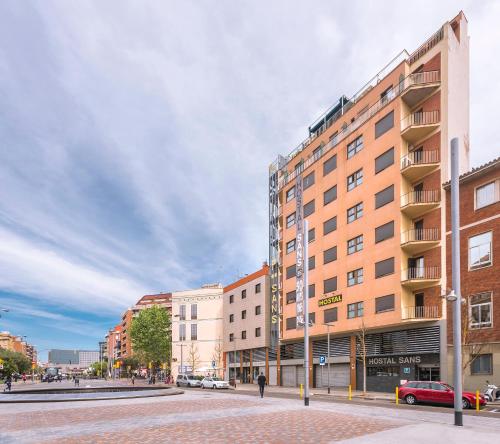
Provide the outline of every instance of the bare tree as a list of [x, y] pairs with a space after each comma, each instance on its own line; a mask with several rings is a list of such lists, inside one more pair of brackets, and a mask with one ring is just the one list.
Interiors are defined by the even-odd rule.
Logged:
[[188, 354], [187, 361], [191, 367], [192, 369], [193, 374], [200, 363], [200, 359], [197, 346], [193, 343], [191, 343], [190, 347], [188, 350]]
[[363, 367], [363, 396], [367, 395], [366, 394], [366, 360], [367, 356], [366, 341], [366, 332], [367, 330], [363, 319], [361, 319], [361, 324], [358, 332], [356, 335], [356, 359], [362, 363]]
[[471, 327], [471, 319], [468, 305], [466, 301], [462, 306], [461, 316], [462, 320], [462, 338], [462, 384], [464, 384], [464, 380], [467, 370], [481, 353], [485, 346], [484, 337], [481, 343], [481, 329]]
[[216, 364], [216, 373], [218, 377], [219, 375], [219, 370], [221, 367], [223, 353], [223, 349], [221, 341], [221, 339], [219, 338], [214, 348], [214, 350], [212, 355], [212, 359]]

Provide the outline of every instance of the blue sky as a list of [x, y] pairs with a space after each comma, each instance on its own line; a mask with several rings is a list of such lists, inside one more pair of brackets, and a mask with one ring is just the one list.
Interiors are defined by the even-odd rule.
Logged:
[[403, 48], [412, 50], [462, 7], [469, 20], [471, 39], [471, 158], [473, 167], [499, 154], [496, 113], [500, 91], [500, 63], [491, 55], [500, 54], [499, 2], [423, 1], [402, 6], [400, 2], [381, 2], [225, 1], [140, 1], [29, 1], [5, 0], [0, 3], [0, 306], [11, 310], [0, 318], [0, 329], [27, 336], [42, 351], [52, 347], [95, 348], [108, 327], [116, 323], [120, 314], [143, 294], [194, 287], [209, 282], [229, 283], [240, 275], [256, 270], [267, 257], [267, 166], [279, 153], [286, 154], [306, 136], [307, 126], [342, 94], [351, 95]]

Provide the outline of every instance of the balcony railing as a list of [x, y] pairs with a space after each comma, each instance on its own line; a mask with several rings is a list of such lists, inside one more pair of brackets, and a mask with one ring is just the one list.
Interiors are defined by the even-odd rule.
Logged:
[[433, 266], [435, 267], [414, 267], [403, 270], [402, 275], [402, 281], [423, 280], [439, 280], [441, 275], [440, 271], [440, 267]]
[[426, 53], [436, 45], [439, 41], [443, 39], [444, 35], [444, 28], [443, 26], [436, 32], [425, 42], [415, 51], [409, 56], [408, 61], [409, 64], [412, 64]]
[[435, 204], [439, 203], [440, 195], [439, 190], [423, 190], [419, 191], [412, 191], [402, 196], [401, 197], [401, 206], [404, 207], [409, 205], [420, 204]]
[[439, 124], [440, 114], [438, 110], [432, 111], [422, 111], [413, 113], [407, 116], [402, 120], [401, 127], [401, 132], [412, 126], [432, 125]]
[[402, 314], [402, 319], [420, 319], [439, 318], [439, 306], [417, 306], [415, 307], [403, 307]]
[[422, 241], [426, 242], [439, 241], [440, 236], [439, 235], [439, 228], [423, 228], [421, 229], [413, 229], [403, 232], [401, 242], [403, 244], [410, 242], [415, 242]]
[[412, 166], [416, 166], [434, 164], [440, 162], [440, 152], [437, 150], [430, 150], [426, 151], [414, 151], [409, 153], [401, 158], [401, 168], [402, 170]]
[[436, 83], [440, 81], [440, 71], [436, 70], [434, 71], [424, 71], [410, 74], [407, 78], [406, 83], [406, 88], [414, 85], [422, 85], [432, 83]]

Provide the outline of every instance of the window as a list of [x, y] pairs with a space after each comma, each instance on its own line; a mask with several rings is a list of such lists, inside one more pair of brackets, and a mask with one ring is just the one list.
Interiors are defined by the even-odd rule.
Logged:
[[360, 169], [347, 177], [347, 190], [350, 191], [361, 184], [362, 184], [363, 180], [363, 171], [364, 170]]
[[287, 304], [294, 303], [296, 300], [296, 292], [295, 290], [286, 293], [286, 302]]
[[471, 375], [489, 374], [493, 374], [492, 369], [493, 368], [492, 361], [492, 354], [483, 354], [481, 355], [476, 355], [471, 363]]
[[244, 299], [246, 298], [246, 289], [245, 289], [243, 290], [242, 290], [241, 294], [241, 298]]
[[334, 217], [328, 220], [323, 223], [323, 229], [324, 235], [325, 235], [337, 229], [337, 218], [335, 215]]
[[243, 310], [241, 313], [241, 318], [242, 320], [246, 319], [246, 314], [247, 314], [246, 310]]
[[309, 313], [309, 324], [312, 325], [310, 324], [315, 324], [315, 312], [311, 313]]
[[380, 98], [383, 104], [387, 103], [390, 100], [395, 97], [395, 94], [393, 90], [393, 85], [391, 85], [385, 90], [381, 93]]
[[347, 273], [347, 286], [352, 286], [363, 283], [363, 268], [359, 268], [359, 269], [354, 270]]
[[375, 229], [375, 243], [381, 242], [394, 236], [394, 221], [392, 221], [387, 223], [376, 228]]
[[332, 171], [336, 169], [337, 165], [337, 157], [338, 156], [334, 155], [332, 157], [327, 160], [323, 163], [323, 176], [325, 176], [331, 172]]
[[326, 205], [333, 201], [337, 199], [337, 187], [336, 185], [324, 192], [324, 205]]
[[261, 315], [261, 306], [259, 305], [255, 307], [255, 315]]
[[303, 171], [304, 167], [304, 163], [302, 159], [295, 165], [294, 171], [297, 175], [301, 173]]
[[231, 304], [234, 303], [234, 295], [230, 295], [229, 299], [229, 303]]
[[286, 321], [286, 330], [296, 329], [296, 317], [291, 317], [293, 318], [287, 318]]
[[295, 186], [292, 186], [288, 191], [287, 189], [286, 196], [286, 202], [288, 202], [295, 198]]
[[258, 327], [256, 328], [255, 329], [255, 337], [260, 337], [261, 335], [261, 329], [262, 328]]
[[179, 341], [185, 341], [186, 339], [186, 325], [184, 324], [179, 324]]
[[309, 298], [311, 298], [315, 297], [315, 284], [310, 284], [308, 287], [308, 294]]
[[363, 316], [363, 302], [356, 302], [358, 303], [348, 304], [347, 307], [347, 316], [349, 319]]
[[191, 318], [192, 320], [196, 320], [197, 318], [197, 304], [192, 304], [191, 307]]
[[383, 296], [375, 298], [375, 311], [376, 313], [380, 313], [388, 311], [393, 311], [395, 306], [394, 299], [394, 294]]
[[324, 294], [333, 292], [337, 290], [337, 276], [330, 278], [323, 281], [324, 283]]
[[229, 322], [232, 323], [234, 322], [234, 314], [230, 314], [229, 317]]
[[352, 157], [362, 149], [363, 149], [363, 136], [361, 135], [347, 145], [347, 157], [348, 159]]
[[499, 200], [499, 181], [494, 181], [476, 188], [475, 191], [475, 208], [478, 209], [487, 206], [496, 202]]
[[313, 270], [315, 267], [315, 256], [310, 256], [308, 260], [308, 270]]
[[315, 178], [314, 171], [312, 172], [303, 178], [303, 190], [305, 190], [311, 186], [315, 183]]
[[229, 341], [232, 342], [234, 341], [234, 335], [235, 334], [231, 333], [229, 335]]
[[470, 296], [469, 301], [469, 323], [471, 329], [486, 328], [492, 327], [492, 294], [489, 292], [482, 293]]
[[315, 201], [313, 200], [304, 205], [303, 210], [304, 218], [314, 213], [315, 209]]
[[179, 319], [182, 320], [186, 320], [186, 306], [184, 305], [180, 305], [179, 310]]
[[197, 340], [197, 324], [191, 324], [191, 340]]
[[290, 240], [292, 241], [287, 242], [286, 247], [286, 253], [288, 254], [294, 251], [295, 251], [296, 240], [294, 239]]
[[295, 224], [296, 220], [296, 213], [294, 212], [292, 213], [286, 217], [286, 227], [289, 228]]
[[391, 148], [379, 156], [375, 158], [375, 174], [377, 174], [385, 169], [390, 166], [394, 164], [394, 148]]
[[394, 111], [391, 111], [385, 116], [377, 122], [375, 124], [375, 139], [376, 139], [394, 127]]
[[[367, 376], [386, 377], [395, 377], [399, 376], [399, 374], [400, 368], [396, 366], [386, 366], [382, 367], [367, 367], [366, 372]], [[427, 383], [426, 386], [428, 385]]]
[[362, 217], [363, 213], [363, 202], [361, 202], [347, 210], [347, 223], [350, 223]]
[[375, 278], [378, 278], [394, 273], [394, 258], [388, 258], [388, 259], [380, 261], [375, 263]]
[[255, 293], [257, 294], [261, 292], [261, 283], [259, 283], [255, 285]]
[[289, 279], [296, 276], [296, 266], [295, 264], [286, 268], [286, 279]]
[[247, 338], [246, 331], [241, 331], [241, 339], [245, 340]]
[[472, 270], [492, 265], [492, 231], [484, 233], [469, 238], [469, 269]]
[[362, 250], [363, 248], [363, 235], [360, 235], [356, 237], [347, 241], [347, 254], [349, 255]]
[[394, 185], [392, 185], [388, 187], [375, 194], [375, 209], [379, 208], [393, 201], [394, 199]]
[[323, 315], [324, 313], [324, 323], [328, 323], [335, 322], [338, 320], [338, 308], [336, 307], [330, 309], [324, 310]]
[[308, 241], [309, 243], [314, 241], [315, 239], [315, 229], [313, 228], [308, 231]]
[[321, 143], [318, 147], [313, 150], [313, 158], [316, 160], [320, 158], [322, 154], [323, 143], [322, 145]]
[[324, 260], [324, 264], [326, 264], [334, 261], [337, 260], [337, 247], [335, 246], [328, 249], [323, 252]]

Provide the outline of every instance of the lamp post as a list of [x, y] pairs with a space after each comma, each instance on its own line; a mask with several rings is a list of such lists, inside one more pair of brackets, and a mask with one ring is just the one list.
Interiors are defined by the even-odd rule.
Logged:
[[183, 360], [183, 349], [186, 345], [187, 344], [180, 343], [176, 345], [180, 347], [181, 347], [181, 373], [185, 372], [184, 371]]
[[[234, 336], [233, 337], [233, 347], [234, 365], [234, 386], [236, 389], [236, 371], [237, 373], [236, 366], [236, 339], [242, 339]], [[240, 360], [241, 358], [241, 351], [240, 353]]]
[[327, 326], [327, 369], [328, 373], [327, 377], [328, 385], [328, 394], [330, 394], [330, 326], [334, 327], [332, 323], [324, 323], [323, 325]]

